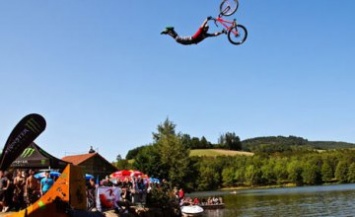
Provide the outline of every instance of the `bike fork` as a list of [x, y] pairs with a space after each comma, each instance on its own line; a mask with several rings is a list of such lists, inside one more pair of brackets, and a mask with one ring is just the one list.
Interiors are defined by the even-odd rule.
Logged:
[[239, 36], [239, 31], [238, 31], [236, 19], [233, 19], [233, 23], [231, 29], [232, 27], [232, 32], [236, 38], [237, 37]]

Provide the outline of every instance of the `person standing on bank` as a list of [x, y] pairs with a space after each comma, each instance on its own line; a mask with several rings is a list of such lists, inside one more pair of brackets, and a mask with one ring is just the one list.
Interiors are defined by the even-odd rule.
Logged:
[[42, 196], [51, 188], [54, 183], [54, 181], [50, 176], [50, 171], [45, 171], [45, 177], [41, 179], [40, 184], [40, 192]]

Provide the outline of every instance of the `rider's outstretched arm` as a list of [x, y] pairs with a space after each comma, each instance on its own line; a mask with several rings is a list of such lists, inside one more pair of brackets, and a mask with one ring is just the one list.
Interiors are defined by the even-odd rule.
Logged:
[[221, 32], [208, 33], [206, 34], [210, 37], [213, 37], [218, 36], [224, 33], [223, 31]]
[[208, 22], [208, 21], [212, 19], [212, 17], [210, 16], [206, 18], [200, 27], [201, 28], [203, 28]]

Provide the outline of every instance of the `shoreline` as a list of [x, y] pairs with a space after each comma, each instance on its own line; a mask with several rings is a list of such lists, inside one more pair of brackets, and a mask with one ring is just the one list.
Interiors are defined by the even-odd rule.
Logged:
[[245, 190], [262, 189], [267, 189], [286, 188], [298, 187], [317, 186], [324, 186], [335, 185], [339, 185], [342, 183], [328, 182], [330, 183], [325, 183], [321, 185], [307, 185], [297, 186], [296, 184], [292, 183], [284, 184], [280, 185], [276, 185], [258, 186], [246, 186], [230, 187], [226, 187], [213, 190], [201, 191], [197, 191], [187, 192], [188, 195], [192, 195], [206, 192], [217, 192], [215, 191], [236, 193], [239, 191]]

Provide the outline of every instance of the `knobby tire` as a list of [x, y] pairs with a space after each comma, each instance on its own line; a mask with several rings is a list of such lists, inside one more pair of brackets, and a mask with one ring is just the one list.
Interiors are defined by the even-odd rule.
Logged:
[[[229, 42], [235, 45], [239, 45], [244, 43], [246, 41], [248, 34], [246, 27], [245, 27], [242, 25], [238, 24], [237, 26], [232, 29], [231, 28], [228, 32], [228, 38]], [[236, 37], [233, 32], [236, 28], [239, 33], [239, 35], [240, 36]]]
[[[223, 0], [220, 5], [220, 14], [224, 16], [230, 16], [236, 12], [239, 6], [239, 1], [237, 0]], [[227, 8], [229, 5], [230, 9], [228, 11]]]

